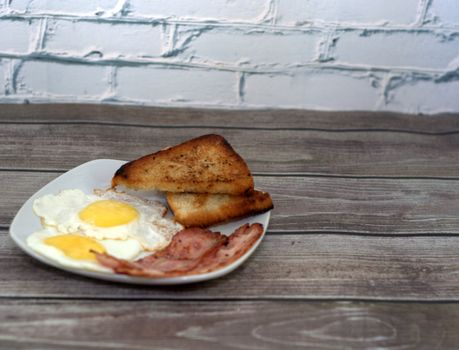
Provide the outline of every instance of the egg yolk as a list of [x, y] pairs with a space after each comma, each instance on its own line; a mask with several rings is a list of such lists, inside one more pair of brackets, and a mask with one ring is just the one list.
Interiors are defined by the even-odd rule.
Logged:
[[79, 216], [81, 220], [95, 226], [102, 227], [111, 227], [126, 224], [138, 218], [139, 214], [137, 210], [129, 204], [113, 200], [101, 200], [92, 203], [80, 211]]
[[45, 244], [52, 246], [60, 250], [67, 256], [74, 259], [81, 260], [85, 260], [96, 261], [96, 257], [90, 250], [100, 253], [105, 253], [105, 248], [101, 244], [96, 241], [92, 239], [87, 237], [69, 234], [65, 235], [60, 235], [46, 238], [44, 241]]

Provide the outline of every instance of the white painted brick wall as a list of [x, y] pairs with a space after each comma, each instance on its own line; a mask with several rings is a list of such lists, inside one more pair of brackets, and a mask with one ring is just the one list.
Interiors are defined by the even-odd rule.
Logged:
[[165, 18], [178, 20], [195, 19], [220, 21], [224, 22], [237, 21], [247, 21], [251, 22], [255, 21], [265, 14], [269, 7], [269, 3], [265, 0], [203, 0], [181, 0], [177, 1], [165, 0], [130, 0], [128, 8], [131, 16], [142, 17]]
[[459, 111], [459, 81], [448, 82], [441, 84], [437, 84], [431, 81], [418, 81], [412, 84], [405, 84], [399, 88], [391, 101], [392, 109], [405, 108], [406, 101], [417, 101], [416, 110], [412, 109], [409, 112], [415, 112], [434, 113], [439, 110]]
[[117, 84], [119, 95], [127, 99], [138, 100], [140, 103], [151, 102], [158, 104], [170, 102], [182, 102], [210, 104], [214, 103], [237, 104], [235, 87], [237, 82], [235, 74], [231, 72], [221, 71], [215, 70], [211, 71], [196, 69], [173, 69], [161, 67], [123, 67], [118, 70], [117, 75]]
[[261, 33], [242, 30], [230, 31], [225, 28], [223, 29], [207, 31], [203, 33], [187, 45], [183, 53], [183, 57], [196, 60], [235, 65], [239, 63], [243, 65], [294, 65], [314, 61], [317, 55], [316, 48], [318, 43], [321, 38], [321, 34], [317, 32], [300, 33], [296, 32], [282, 33], [265, 31]]
[[72, 56], [90, 56], [91, 54], [96, 57], [141, 57], [145, 56], [156, 57], [161, 55], [161, 27], [150, 24], [114, 23], [108, 22], [104, 23], [88, 22], [87, 21], [77, 22], [70, 20], [48, 20], [46, 32], [47, 36], [43, 46], [46, 51], [54, 54]]
[[0, 60], [0, 95], [4, 95], [5, 93], [5, 76], [6, 74], [4, 66], [5, 64], [4, 60]]
[[0, 0], [0, 102], [77, 102], [241, 108], [266, 107], [341, 110], [388, 110], [415, 113], [459, 112], [459, 0], [182, 0], [178, 1], [162, 0]]
[[34, 37], [38, 29], [38, 21], [34, 20], [30, 21], [26, 20], [0, 20], [0, 50], [4, 53], [27, 53], [33, 49], [33, 45]]
[[77, 0], [73, 1], [57, 0], [16, 0], [9, 3], [9, 8], [16, 13], [43, 14], [52, 13], [52, 14], [56, 13], [74, 15], [89, 15], [102, 13], [106, 9], [114, 8], [118, 0]]
[[245, 101], [250, 104], [261, 106], [270, 106], [275, 107], [277, 96], [284, 91], [289, 91], [285, 95], [284, 100], [286, 105], [295, 106], [308, 109], [322, 109], [333, 99], [333, 105], [334, 109], [342, 110], [353, 109], [356, 100], [360, 100], [359, 105], [364, 110], [372, 109], [378, 101], [379, 96], [377, 89], [371, 86], [370, 80], [363, 77], [360, 78], [337, 74], [332, 72], [326, 72], [314, 73], [309, 72], [301, 74], [296, 74], [292, 76], [266, 75], [251, 75], [246, 78], [245, 87]]
[[39, 61], [25, 61], [18, 69], [17, 84], [16, 89], [18, 94], [34, 94], [48, 96], [81, 96], [89, 98], [101, 97], [107, 89], [107, 68], [102, 66], [97, 66]]
[[430, 7], [430, 10], [427, 18], [435, 23], [450, 25], [456, 25], [456, 27], [459, 22], [459, 13], [458, 4], [457, 0], [438, 0], [434, 1]]
[[317, 22], [356, 23], [366, 23], [370, 25], [379, 24], [408, 24], [414, 22], [416, 18], [419, 0], [279, 0], [277, 12], [278, 23], [289, 25], [295, 25], [313, 21]]
[[414, 33], [405, 31], [388, 34], [385, 32], [379, 32], [367, 34], [357, 31], [343, 33], [340, 37], [336, 44], [333, 57], [339, 62], [354, 64], [362, 64], [370, 66], [391, 67], [409, 67], [418, 68], [447, 69], [450, 64], [455, 58], [459, 56], [459, 35], [446, 38], [443, 35], [430, 32], [418, 32]]

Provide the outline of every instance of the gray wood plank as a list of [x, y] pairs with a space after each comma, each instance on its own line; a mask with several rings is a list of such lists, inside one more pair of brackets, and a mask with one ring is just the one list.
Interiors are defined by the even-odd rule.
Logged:
[[5, 267], [0, 270], [0, 297], [28, 297], [150, 299], [286, 299], [333, 299], [450, 300], [459, 301], [457, 290], [459, 283], [459, 237], [381, 237], [330, 235], [267, 235], [255, 254], [239, 269], [220, 279], [198, 284], [164, 288], [115, 284], [77, 276], [42, 264], [27, 256], [16, 247], [5, 231], [0, 233], [0, 266]]
[[149, 125], [159, 125], [173, 127], [213, 126], [217, 128], [266, 128], [270, 129], [289, 128], [307, 128], [333, 130], [365, 129], [374, 130], [383, 129], [427, 133], [439, 133], [459, 131], [459, 119], [457, 114], [425, 115], [411, 115], [387, 112], [337, 111], [275, 110], [233, 110], [211, 109], [173, 108], [127, 106], [103, 105], [65, 104], [4, 105], [0, 109], [0, 122], [48, 122], [111, 123]]
[[45, 173], [6, 171], [0, 171], [0, 186], [2, 189], [2, 196], [0, 196], [0, 226], [9, 226], [14, 217], [14, 216], [27, 199], [42, 187], [61, 174], [59, 173]]
[[[344, 232], [374, 234], [420, 234], [459, 233], [459, 180], [389, 179], [316, 178], [255, 176], [255, 182], [258, 187], [272, 194], [275, 206], [269, 228], [271, 232]], [[0, 225], [7, 226], [24, 201], [45, 184], [60, 174], [52, 173], [20, 172], [0, 171], [0, 185], [4, 192], [0, 199]]]
[[447, 349], [456, 349], [459, 341], [459, 304], [430, 304], [358, 303], [336, 302], [321, 303], [315, 302], [242, 302], [238, 301], [222, 302], [137, 302], [107, 301], [71, 301], [49, 300], [45, 301], [1, 300], [0, 305], [0, 347], [11, 349], [140, 349], [270, 349], [416, 349], [420, 350]]
[[236, 149], [246, 160], [253, 173], [283, 173], [372, 176], [447, 177], [457, 178], [459, 173], [459, 134], [436, 135], [405, 134], [381, 132], [335, 132], [288, 130], [224, 130], [217, 128], [179, 129], [164, 129], [152, 127], [115, 126], [105, 125], [25, 125], [7, 124], [0, 127], [0, 160], [1, 168], [15, 169], [55, 169], [66, 170], [87, 161], [99, 158], [126, 159], [135, 159], [141, 156], [200, 135], [217, 132], [225, 136]]

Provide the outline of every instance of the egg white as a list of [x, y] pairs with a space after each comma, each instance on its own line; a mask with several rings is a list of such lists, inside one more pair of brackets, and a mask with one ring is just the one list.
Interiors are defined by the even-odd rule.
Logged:
[[[77, 232], [98, 240], [108, 239], [125, 241], [130, 238], [138, 241], [144, 250], [155, 251], [167, 246], [175, 233], [184, 228], [172, 220], [164, 217], [167, 210], [165, 206], [158, 202], [144, 200], [131, 195], [110, 190], [104, 191], [95, 189], [94, 194], [87, 194], [77, 189], [67, 189], [55, 195], [49, 194], [35, 200], [33, 207], [35, 214], [39, 216], [44, 227], [51, 227], [62, 233], [73, 233]], [[79, 218], [79, 212], [93, 202], [109, 199], [124, 202], [135, 208], [139, 214], [138, 218], [126, 224], [110, 227], [99, 227], [86, 222]]]
[[[27, 243], [35, 252], [52, 260], [63, 266], [73, 268], [77, 268], [95, 271], [107, 272], [111, 272], [112, 270], [101, 265], [97, 262], [94, 261], [74, 259], [64, 254], [64, 252], [59, 249], [44, 242], [47, 238], [63, 234], [52, 228], [46, 228], [30, 235], [27, 239]], [[142, 252], [142, 248], [138, 241], [133, 239], [128, 239], [123, 241], [117, 240], [95, 240], [103, 246], [108, 254], [121, 259], [130, 260], [134, 260]]]

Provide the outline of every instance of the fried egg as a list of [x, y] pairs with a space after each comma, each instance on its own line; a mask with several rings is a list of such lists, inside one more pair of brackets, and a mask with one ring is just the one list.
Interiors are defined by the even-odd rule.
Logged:
[[118, 258], [128, 260], [133, 260], [142, 252], [142, 248], [139, 242], [133, 239], [121, 240], [99, 240], [79, 234], [64, 234], [59, 232], [53, 228], [47, 228], [30, 235], [27, 239], [27, 244], [36, 252], [64, 266], [72, 268], [81, 268], [96, 271], [110, 272], [111, 270], [100, 265], [97, 261], [93, 251], [101, 253], [107, 253]]
[[110, 190], [104, 191], [95, 189], [94, 194], [87, 194], [77, 189], [68, 189], [56, 194], [49, 194], [35, 200], [33, 207], [35, 214], [40, 217], [44, 228], [53, 228], [62, 234], [70, 234], [77, 233], [98, 240], [118, 240], [125, 241], [129, 239], [137, 240], [144, 250], [154, 251], [165, 247], [170, 241], [175, 233], [184, 228], [172, 220], [164, 217], [167, 210], [160, 202], [144, 200], [131, 195]]

